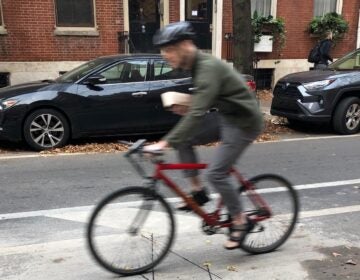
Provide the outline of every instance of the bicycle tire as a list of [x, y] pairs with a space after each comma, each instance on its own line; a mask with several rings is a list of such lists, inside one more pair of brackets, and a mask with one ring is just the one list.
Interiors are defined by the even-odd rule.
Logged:
[[[251, 254], [260, 254], [272, 252], [278, 248], [289, 238], [295, 227], [297, 221], [299, 210], [299, 202], [297, 194], [291, 183], [283, 177], [275, 174], [264, 174], [253, 177], [249, 180], [255, 187], [256, 192], [259, 193], [264, 192], [261, 196], [270, 207], [272, 212], [271, 217], [262, 221], [255, 223], [253, 228], [245, 237], [240, 247], [245, 251]], [[277, 219], [279, 225], [285, 229], [274, 240], [267, 244], [266, 243], [266, 238], [270, 236], [271, 232], [274, 228], [276, 220]], [[250, 208], [244, 210], [251, 215], [251, 213], [256, 213], [257, 209], [251, 209], [255, 204], [248, 203]], [[240, 187], [238, 190], [245, 194], [240, 198], [243, 201], [244, 196], [250, 196], [249, 192]], [[285, 206], [290, 206], [289, 210], [286, 214]], [[284, 225], [288, 215], [288, 224]], [[270, 204], [276, 201], [274, 205]], [[281, 202], [279, 206], [279, 198]], [[276, 215], [278, 211], [280, 214]]]
[[[87, 241], [91, 254], [100, 265], [107, 270], [116, 274], [127, 276], [143, 273], [155, 267], [166, 256], [170, 249], [174, 239], [175, 231], [175, 225], [174, 216], [171, 208], [162, 196], [153, 191], [148, 188], [140, 187], [127, 187], [127, 188], [114, 192], [103, 199], [96, 207], [91, 215], [87, 229]], [[130, 263], [126, 258], [133, 259], [136, 254], [140, 254], [143, 261], [145, 259], [142, 255], [150, 255], [143, 264]], [[136, 233], [132, 232], [134, 225], [139, 222], [139, 218], [142, 226]], [[149, 221], [150, 218], [154, 218], [162, 223], [160, 228], [154, 221]], [[167, 235], [162, 243], [162, 228]], [[125, 199], [125, 203], [114, 203], [121, 199]], [[125, 250], [117, 245], [125, 245]], [[157, 247], [161, 246], [160, 250], [157, 254]], [[134, 242], [139, 242], [140, 247], [134, 247], [138, 244]], [[157, 208], [163, 212], [156, 212]], [[140, 198], [140, 200], [133, 201], [136, 198]], [[168, 225], [164, 224], [167, 219]], [[132, 221], [130, 217], [134, 217]], [[130, 222], [130, 226], [126, 227]]]

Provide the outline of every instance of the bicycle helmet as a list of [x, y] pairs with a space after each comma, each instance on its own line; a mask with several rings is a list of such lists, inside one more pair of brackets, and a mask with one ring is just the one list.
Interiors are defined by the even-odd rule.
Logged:
[[157, 31], [153, 38], [153, 43], [155, 47], [161, 47], [174, 44], [183, 40], [187, 40], [188, 39], [193, 40], [195, 36], [195, 33], [191, 24], [191, 23], [184, 21], [180, 22], [178, 22], [170, 24], [161, 29]]

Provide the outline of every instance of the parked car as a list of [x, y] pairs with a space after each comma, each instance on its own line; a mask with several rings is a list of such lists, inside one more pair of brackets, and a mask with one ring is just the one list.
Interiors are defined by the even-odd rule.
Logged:
[[[106, 136], [157, 133], [167, 132], [178, 121], [179, 117], [170, 112], [163, 109], [160, 96], [163, 92], [170, 91], [189, 92], [192, 86], [190, 72], [172, 69], [159, 54], [137, 55], [121, 55], [101, 57], [86, 63], [63, 75], [55, 80], [47, 80], [11, 86], [0, 89], [0, 138], [15, 141], [24, 140], [32, 148], [36, 150], [42, 150], [64, 146], [72, 138], [95, 136]], [[255, 84], [251, 76], [246, 76], [249, 86], [254, 88]]]
[[271, 114], [288, 118], [290, 124], [302, 122], [324, 122], [332, 124], [335, 131], [340, 134], [356, 134], [360, 129], [360, 48], [341, 58], [329, 65], [328, 69], [322, 70], [315, 70], [291, 74], [284, 77], [279, 80], [274, 88], [271, 109]]

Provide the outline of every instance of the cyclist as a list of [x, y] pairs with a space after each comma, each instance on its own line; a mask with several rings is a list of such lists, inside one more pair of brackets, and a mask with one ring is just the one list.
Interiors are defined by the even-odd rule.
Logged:
[[[211, 185], [220, 193], [232, 219], [231, 233], [224, 247], [229, 250], [238, 248], [250, 227], [246, 216], [242, 211], [237, 188], [230, 183], [229, 171], [243, 152], [256, 138], [260, 133], [263, 127], [262, 115], [257, 103], [254, 93], [249, 90], [242, 76], [221, 60], [201, 52], [194, 43], [195, 34], [190, 23], [186, 22], [176, 22], [168, 25], [157, 31], [153, 39], [154, 45], [160, 48], [162, 55], [173, 68], [179, 68], [191, 71], [194, 85], [194, 90], [190, 107], [174, 105], [172, 111], [183, 116], [179, 122], [163, 139], [156, 143], [145, 147], [146, 150], [161, 150], [169, 146], [173, 147], [179, 151], [180, 162], [197, 162], [196, 155], [192, 146], [209, 142], [219, 139], [220, 141], [213, 159], [209, 165], [206, 176]], [[192, 170], [186, 175], [190, 177], [193, 198], [198, 204], [202, 205], [207, 202], [208, 198], [196, 171]], [[211, 109], [215, 107], [217, 112]]]

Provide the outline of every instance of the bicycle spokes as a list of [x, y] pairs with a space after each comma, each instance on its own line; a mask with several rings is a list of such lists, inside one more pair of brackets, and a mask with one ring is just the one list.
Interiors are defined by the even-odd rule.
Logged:
[[242, 245], [243, 250], [252, 253], [265, 253], [274, 250], [284, 243], [291, 233], [296, 223], [298, 210], [298, 202], [296, 193], [287, 180], [278, 175], [261, 175], [251, 179], [251, 188], [247, 189], [247, 185], [241, 189], [242, 193], [241, 198], [245, 212], [254, 225], [253, 229], [247, 235]]
[[160, 197], [154, 195], [145, 188], [131, 188], [116, 192], [103, 200], [95, 210], [91, 218], [88, 229], [88, 237], [90, 249], [96, 259], [102, 266], [111, 271], [119, 274], [130, 275], [143, 272], [153, 267], [166, 255], [172, 242], [174, 234], [174, 221], [170, 206]]

